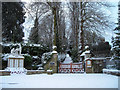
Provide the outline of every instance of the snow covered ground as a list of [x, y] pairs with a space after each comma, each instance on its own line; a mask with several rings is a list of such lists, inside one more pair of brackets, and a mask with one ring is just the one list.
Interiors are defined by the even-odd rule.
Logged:
[[2, 85], [2, 88], [118, 88], [118, 77], [116, 76], [104, 74], [55, 74], [51, 75], [43, 74], [39, 74], [35, 75], [20, 75], [4, 76], [0, 76], [0, 88]]

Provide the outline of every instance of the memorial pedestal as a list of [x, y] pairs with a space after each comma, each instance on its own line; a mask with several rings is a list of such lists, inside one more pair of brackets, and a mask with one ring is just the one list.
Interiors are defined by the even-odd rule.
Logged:
[[10, 74], [26, 74], [26, 70], [27, 71], [24, 67], [24, 57], [22, 55], [12, 54], [10, 56], [9, 54], [8, 61], [8, 67], [4, 70], [9, 71], [12, 73]]

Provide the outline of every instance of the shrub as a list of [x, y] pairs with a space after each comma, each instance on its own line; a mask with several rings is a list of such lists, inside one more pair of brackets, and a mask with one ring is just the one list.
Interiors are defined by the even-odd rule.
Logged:
[[71, 51], [71, 57], [73, 61], [74, 62], [78, 62], [78, 50], [75, 48], [74, 47]]
[[41, 60], [43, 65], [47, 63], [52, 57], [52, 53], [50, 52], [46, 52], [48, 53], [44, 53], [42, 56], [42, 59]]
[[32, 57], [29, 55], [24, 55], [24, 67], [27, 69], [32, 69]]

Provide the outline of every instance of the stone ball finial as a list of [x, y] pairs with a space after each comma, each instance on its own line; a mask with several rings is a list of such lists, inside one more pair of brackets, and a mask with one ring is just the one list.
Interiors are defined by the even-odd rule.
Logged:
[[57, 46], [53, 46], [53, 50], [56, 51], [57, 50]]
[[89, 46], [85, 46], [85, 49], [89, 49]]

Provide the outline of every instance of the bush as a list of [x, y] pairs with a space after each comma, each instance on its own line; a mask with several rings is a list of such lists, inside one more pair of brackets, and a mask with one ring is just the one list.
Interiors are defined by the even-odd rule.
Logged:
[[116, 66], [114, 65], [107, 65], [106, 68], [109, 69], [115, 69]]
[[42, 60], [41, 60], [43, 65], [47, 63], [52, 57], [52, 53], [50, 52], [46, 52], [48, 53], [44, 53], [42, 56]]
[[38, 69], [37, 65], [32, 65], [32, 70], [37, 70]]
[[27, 69], [32, 69], [32, 57], [29, 55], [24, 55], [24, 67]]
[[[32, 56], [42, 56], [43, 53], [51, 51], [50, 50], [50, 48], [46, 47], [48, 46], [37, 44], [21, 44], [22, 48], [22, 54], [26, 54], [27, 53]], [[17, 48], [19, 43], [13, 44], [15, 43], [9, 43], [5, 44], [2, 44], [2, 53], [10, 53], [11, 49], [13, 48]], [[0, 45], [1, 45], [1, 44], [0, 43]]]
[[78, 62], [78, 52], [77, 48], [73, 48], [71, 51], [71, 57], [73, 61], [74, 62]]
[[66, 54], [64, 53], [59, 53], [58, 56], [58, 61], [61, 62], [59, 61], [63, 62], [65, 60], [66, 56]]
[[[22, 48], [22, 54], [23, 54], [25, 58], [24, 62], [25, 61], [24, 65], [26, 69], [36, 69], [39, 67], [37, 65], [41, 64], [41, 58], [43, 54], [43, 53], [51, 51], [50, 50], [50, 48], [48, 46], [39, 44], [34, 44], [26, 43], [28, 44], [23, 43], [21, 44]], [[2, 53], [6, 55], [8, 53], [9, 54], [10, 53], [12, 48], [19, 48], [19, 43], [3, 43], [1, 44], [0, 44], [2, 47]], [[33, 56], [37, 56], [40, 58], [35, 59], [31, 57]], [[7, 56], [5, 56], [1, 58], [3, 58], [5, 61], [6, 57]], [[6, 66], [6, 63], [3, 65], [5, 69]]]

